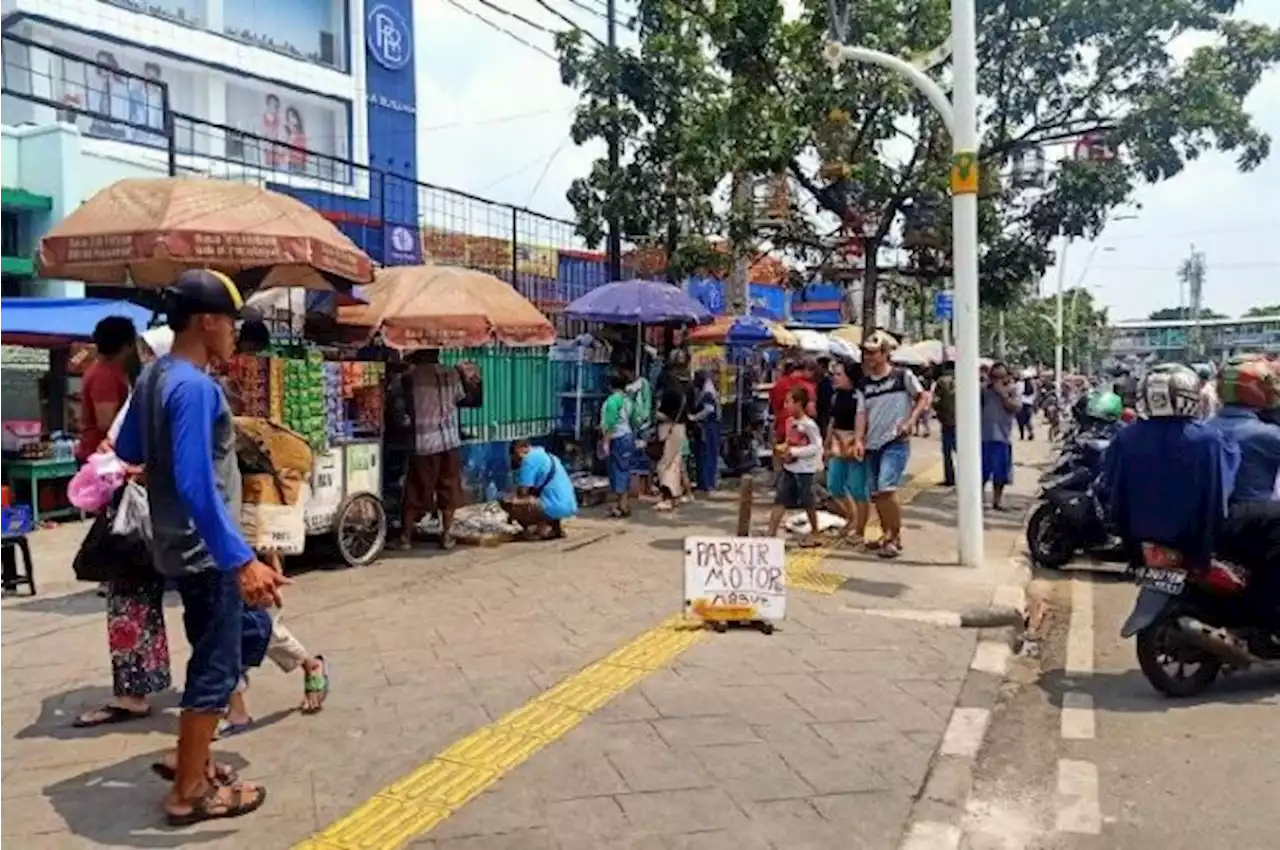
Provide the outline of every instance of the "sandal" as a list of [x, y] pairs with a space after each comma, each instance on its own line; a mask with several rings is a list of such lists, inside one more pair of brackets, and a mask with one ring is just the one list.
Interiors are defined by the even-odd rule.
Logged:
[[215, 734], [214, 739], [219, 740], [231, 737], [248, 731], [252, 729], [255, 721], [250, 717], [246, 722], [238, 723], [233, 723], [225, 719], [219, 721]]
[[878, 556], [885, 559], [893, 559], [899, 557], [902, 552], [901, 545], [896, 541], [888, 541], [881, 546], [878, 552]]
[[322, 710], [330, 688], [329, 668], [324, 655], [316, 655], [316, 659], [320, 662], [320, 673], [307, 673], [304, 677], [304, 700], [301, 710], [304, 714], [315, 714]]
[[141, 712], [125, 708], [117, 705], [108, 704], [84, 713], [77, 717], [72, 724], [74, 728], [92, 728], [105, 725], [112, 725], [135, 720], [145, 719], [153, 713], [151, 708]]
[[[239, 781], [238, 773], [230, 764], [214, 762], [214, 767], [212, 775], [207, 777], [212, 783], [222, 785], [233, 785]], [[158, 777], [168, 782], [176, 781], [176, 768], [163, 760], [152, 764], [151, 769]]]
[[[266, 788], [237, 783], [229, 786], [210, 785], [204, 794], [188, 802], [192, 811], [184, 813], [166, 812], [167, 823], [173, 827], [191, 826], [205, 821], [234, 818], [252, 813], [262, 806], [266, 798]], [[251, 798], [246, 800], [246, 794], [257, 792]]]

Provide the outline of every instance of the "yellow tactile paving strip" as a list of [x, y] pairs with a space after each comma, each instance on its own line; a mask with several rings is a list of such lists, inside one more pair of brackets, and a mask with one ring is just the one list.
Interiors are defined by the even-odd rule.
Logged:
[[[707, 632], [677, 614], [520, 707], [457, 742], [297, 847], [293, 850], [393, 850], [431, 830], [544, 747], [567, 734], [592, 713], [686, 651]], [[826, 595], [832, 595], [846, 580], [845, 575], [820, 571], [820, 564], [834, 547], [830, 545], [798, 552], [787, 560], [787, 586]], [[911, 478], [899, 491], [900, 501], [907, 503], [930, 486], [927, 480], [937, 473], [932, 469]]]

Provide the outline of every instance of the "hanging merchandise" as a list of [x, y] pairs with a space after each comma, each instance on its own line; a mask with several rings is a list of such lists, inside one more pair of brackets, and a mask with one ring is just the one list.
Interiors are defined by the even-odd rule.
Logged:
[[324, 388], [324, 363], [317, 352], [302, 360], [292, 359], [284, 361], [284, 371], [283, 424], [301, 435], [315, 449], [322, 450], [327, 443], [327, 433]]
[[241, 415], [250, 417], [271, 418], [271, 400], [269, 390], [269, 361], [252, 355], [237, 355], [227, 362], [224, 372], [226, 377], [225, 388], [232, 401], [232, 406]]

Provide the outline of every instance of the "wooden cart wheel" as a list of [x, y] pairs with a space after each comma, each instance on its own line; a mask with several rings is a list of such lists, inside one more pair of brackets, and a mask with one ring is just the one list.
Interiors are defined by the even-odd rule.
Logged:
[[354, 567], [367, 565], [377, 559], [385, 545], [387, 537], [387, 518], [381, 499], [371, 493], [364, 492], [348, 495], [340, 505], [335, 515], [333, 530], [337, 550], [346, 565]]

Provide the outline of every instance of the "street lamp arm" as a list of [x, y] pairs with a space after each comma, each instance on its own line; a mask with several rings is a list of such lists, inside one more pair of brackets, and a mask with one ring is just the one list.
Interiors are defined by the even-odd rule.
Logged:
[[829, 41], [825, 49], [825, 56], [833, 68], [837, 68], [845, 61], [852, 61], [875, 65], [897, 72], [908, 79], [930, 102], [942, 119], [948, 131], [954, 138], [955, 126], [953, 106], [945, 91], [938, 84], [916, 65], [909, 61], [887, 53], [866, 48], [843, 45]]

